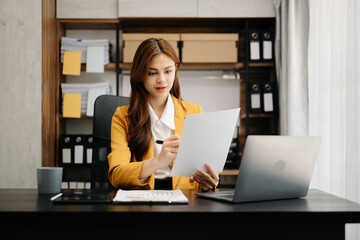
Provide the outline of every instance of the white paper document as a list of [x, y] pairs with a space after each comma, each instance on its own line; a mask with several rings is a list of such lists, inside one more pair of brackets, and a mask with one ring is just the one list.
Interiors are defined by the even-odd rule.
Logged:
[[93, 88], [88, 90], [87, 107], [86, 115], [89, 116], [93, 116], [94, 114], [94, 108], [95, 100], [100, 96], [106, 94], [107, 89], [105, 88]]
[[[95, 101], [97, 95], [101, 93], [101, 95], [104, 94], [111, 94], [111, 90], [110, 83], [108, 82], [98, 82], [96, 83], [61, 83], [62, 100], [63, 98], [64, 100], [64, 94], [69, 93], [81, 93], [81, 114], [85, 114], [87, 113], [88, 105], [88, 97], [94, 101]], [[93, 107], [93, 101], [92, 103], [90, 99], [90, 107], [94, 108]], [[103, 89], [105, 89], [105, 93], [103, 93]], [[91, 89], [93, 89], [96, 91], [91, 91]], [[93, 116], [91, 115], [89, 114], [89, 116]]]
[[171, 176], [191, 176], [196, 170], [198, 168], [206, 170], [203, 164], [208, 163], [217, 174], [222, 171], [225, 164], [239, 114], [240, 108], [228, 110], [191, 115], [186, 116], [186, 118], [182, 134], [178, 154], [171, 172]]
[[102, 59], [102, 65], [104, 65], [110, 62], [110, 55], [109, 53], [110, 43], [108, 39], [97, 39], [93, 40], [77, 39], [65, 37], [61, 37], [61, 47], [60, 51], [61, 55], [61, 62], [63, 62], [64, 54], [65, 51], [81, 51], [81, 63], [87, 63], [87, 53], [88, 47], [92, 47], [101, 46], [103, 50]]
[[86, 72], [99, 73], [103, 73], [104, 71], [104, 46], [89, 46], [87, 49], [87, 57], [86, 68]]
[[178, 204], [187, 204], [188, 200], [185, 196], [180, 189], [172, 190], [123, 190], [119, 189], [114, 199], [113, 198], [113, 203], [120, 203], [118, 204], [125, 203], [157, 203]]

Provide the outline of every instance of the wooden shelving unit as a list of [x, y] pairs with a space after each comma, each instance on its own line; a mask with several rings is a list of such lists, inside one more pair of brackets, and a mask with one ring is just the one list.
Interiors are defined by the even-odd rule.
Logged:
[[[240, 148], [242, 153], [247, 134], [278, 134], [278, 116], [277, 99], [275, 99], [275, 110], [271, 113], [249, 113], [248, 108], [248, 101], [247, 84], [252, 81], [260, 81], [264, 82], [269, 81], [276, 83], [275, 66], [274, 61], [268, 62], [249, 62], [247, 57], [249, 53], [247, 47], [248, 41], [247, 37], [250, 29], [267, 30], [275, 31], [275, 20], [271, 18], [258, 19], [220, 18], [222, 19], [200, 18], [151, 18], [147, 19], [141, 18], [121, 18], [119, 19], [58, 19], [55, 24], [56, 26], [51, 33], [55, 37], [57, 44], [57, 48], [53, 53], [56, 57], [54, 77], [55, 81], [51, 94], [54, 94], [55, 101], [53, 101], [51, 108], [55, 110], [42, 121], [49, 121], [55, 118], [55, 124], [52, 130], [55, 134], [51, 137], [55, 144], [52, 149], [45, 149], [44, 152], [54, 153], [53, 158], [44, 159], [43, 165], [50, 166], [55, 166], [59, 165], [59, 141], [60, 137], [64, 132], [64, 122], [66, 119], [62, 117], [61, 108], [61, 102], [60, 83], [66, 82], [66, 77], [61, 74], [62, 66], [60, 62], [60, 50], [61, 37], [65, 35], [66, 30], [71, 29], [112, 30], [116, 33], [116, 46], [112, 46], [116, 54], [116, 58], [110, 63], [105, 66], [105, 71], [114, 71], [118, 82], [119, 76], [125, 71], [131, 70], [131, 63], [122, 63], [122, 33], [237, 33], [239, 36], [238, 45], [238, 61], [235, 63], [182, 63], [181, 70], [186, 71], [230, 70], [237, 72], [241, 75], [240, 86], [241, 90], [240, 99], [234, 99], [234, 101], [240, 101], [241, 110], [240, 117]], [[226, 171], [222, 174], [232, 174], [238, 171]], [[92, 119], [91, 117], [81, 116], [81, 119]], [[82, 70], [85, 70], [85, 64], [82, 64]], [[43, 96], [47, 94], [43, 91]], [[276, 98], [278, 93], [274, 93]]]

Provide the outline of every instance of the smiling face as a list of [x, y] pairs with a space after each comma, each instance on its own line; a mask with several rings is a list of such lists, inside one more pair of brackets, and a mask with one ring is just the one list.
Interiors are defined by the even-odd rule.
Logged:
[[165, 54], [161, 53], [153, 57], [149, 65], [149, 70], [147, 75], [143, 82], [145, 88], [148, 93], [148, 97], [150, 102], [153, 100], [157, 101], [160, 100], [164, 101], [166, 100], [171, 89], [173, 85], [175, 77], [175, 62], [169, 57]]

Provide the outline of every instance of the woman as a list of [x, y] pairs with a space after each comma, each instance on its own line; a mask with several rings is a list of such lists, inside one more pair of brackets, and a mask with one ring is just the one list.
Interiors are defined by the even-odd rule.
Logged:
[[[108, 155], [109, 167], [109, 179], [114, 187], [121, 188], [162, 189], [191, 188], [205, 191], [215, 188], [218, 182], [218, 176], [209, 165], [205, 165], [206, 171], [199, 169], [193, 173], [191, 178], [187, 177], [170, 177], [171, 168], [176, 157], [181, 139], [181, 135], [186, 115], [202, 113], [202, 109], [199, 105], [182, 101], [178, 76], [180, 62], [174, 50], [168, 42], [162, 39], [151, 38], [144, 41], [138, 48], [134, 57], [130, 75], [131, 91], [129, 105], [117, 108], [112, 120], [111, 135], [111, 144], [112, 152]], [[163, 143], [155, 142], [162, 139]]]

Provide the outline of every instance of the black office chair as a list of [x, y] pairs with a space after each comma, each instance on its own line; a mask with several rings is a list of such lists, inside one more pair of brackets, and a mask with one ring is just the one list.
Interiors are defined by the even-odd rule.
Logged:
[[129, 98], [127, 97], [108, 95], [100, 95], [95, 101], [94, 106], [93, 129], [93, 153], [92, 158], [91, 181], [91, 189], [111, 189], [112, 187], [108, 179], [108, 172], [109, 168], [107, 159], [107, 155], [111, 152], [111, 126], [112, 118], [117, 107], [129, 104]]

